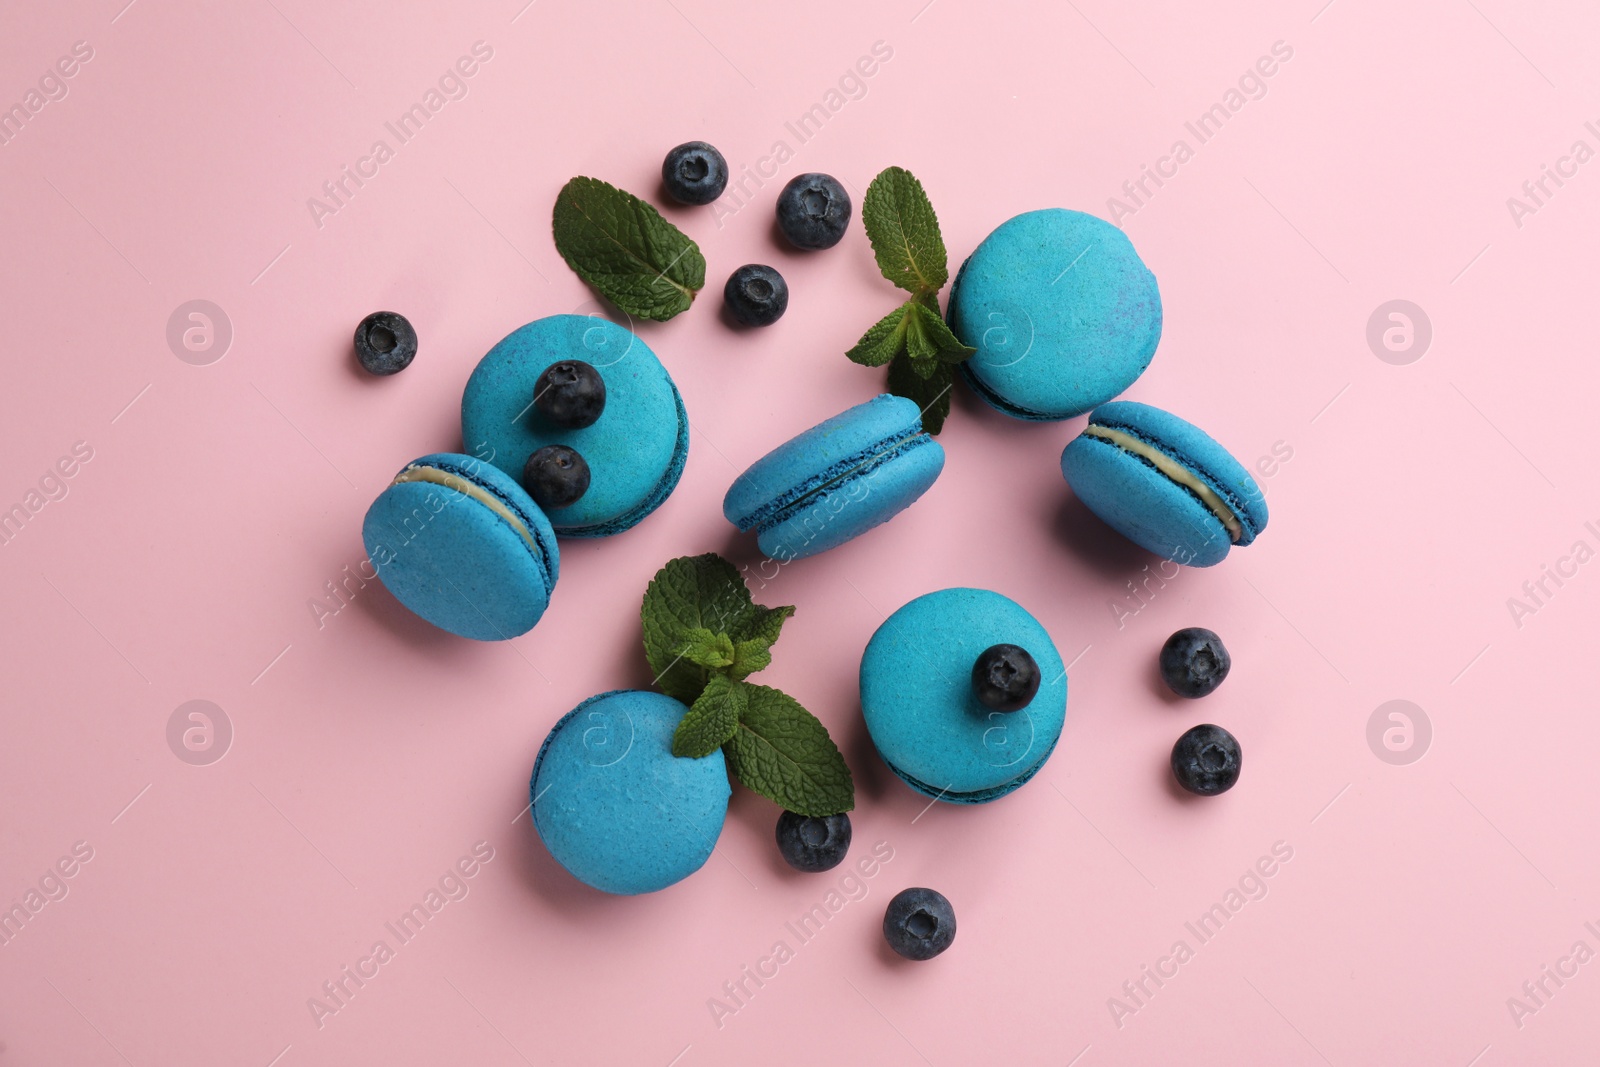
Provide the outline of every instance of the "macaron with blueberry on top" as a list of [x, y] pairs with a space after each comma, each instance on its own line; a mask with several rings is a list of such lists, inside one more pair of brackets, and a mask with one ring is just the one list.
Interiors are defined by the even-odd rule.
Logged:
[[923, 430], [919, 405], [907, 398], [883, 394], [822, 422], [763, 456], [735, 480], [724, 498], [724, 516], [741, 531], [756, 530], [759, 548], [771, 559], [786, 561], [810, 556], [842, 544], [889, 520], [921, 497], [942, 472], [945, 458], [943, 447]]
[[650, 691], [624, 690], [600, 694], [581, 703], [554, 725], [537, 753], [530, 782], [532, 823], [549, 853], [579, 881], [610, 894], [633, 895], [665, 889], [698, 870], [710, 856], [724, 824], [731, 789], [720, 749], [700, 759], [677, 758], [671, 752], [672, 735], [689, 708], [671, 697]]
[[1021, 787], [1042, 767], [1057, 745], [1065, 722], [1068, 682], [1063, 663], [1046, 629], [1023, 607], [996, 591], [954, 587], [919, 596], [890, 615], [869, 640], [860, 665], [860, 703], [872, 742], [889, 769], [919, 794], [944, 802], [974, 804], [995, 800]]
[[947, 320], [954, 335], [977, 352], [960, 366], [965, 380], [992, 408], [1024, 420], [1060, 420], [1079, 415], [1122, 393], [1143, 373], [1153, 358], [1162, 332], [1163, 312], [1157, 282], [1121, 229], [1091, 215], [1060, 208], [1026, 212], [1005, 222], [984, 239], [958, 270], [949, 298]]
[[530, 631], [544, 613], [559, 575], [559, 551], [550, 522], [514, 479], [487, 463], [467, 455], [442, 453], [422, 457], [406, 465], [370, 506], [363, 523], [363, 543], [383, 585], [409, 610], [441, 629], [476, 640], [504, 640]]
[[1268, 525], [1268, 506], [1258, 485], [1245, 468], [1225, 448], [1199, 428], [1162, 409], [1128, 400], [1103, 404], [1091, 414], [1086, 429], [1067, 445], [1060, 460], [1063, 474], [1076, 496], [1097, 516], [1129, 540], [1158, 555], [1187, 566], [1206, 567], [1222, 562], [1232, 547], [1250, 545]]
[[667, 371], [644, 341], [628, 330], [598, 316], [558, 315], [535, 320], [510, 334], [484, 355], [467, 382], [462, 401], [462, 434], [466, 449], [522, 482], [544, 509], [558, 536], [603, 537], [631, 528], [661, 505], [677, 485], [687, 458], [689, 427], [681, 396]]

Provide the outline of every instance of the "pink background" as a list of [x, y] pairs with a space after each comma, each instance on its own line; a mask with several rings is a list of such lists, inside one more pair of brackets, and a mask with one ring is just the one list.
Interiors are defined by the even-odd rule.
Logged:
[[[435, 4], [100, 0], [11, 6], [0, 46], [0, 104], [19, 100], [79, 40], [94, 56], [0, 153], [0, 297], [8, 387], [0, 395], [0, 508], [19, 503], [79, 440], [94, 454], [0, 552], [6, 742], [0, 752], [0, 904], [21, 899], [79, 841], [94, 855], [0, 952], [0, 1064], [640, 1063], [1553, 1064], [1594, 1059], [1600, 964], [1591, 961], [1519, 1020], [1506, 1003], [1600, 924], [1592, 693], [1600, 565], [1584, 566], [1517, 620], [1506, 603], [1581, 540], [1600, 549], [1592, 333], [1600, 164], [1590, 163], [1517, 224], [1505, 203], [1600, 119], [1592, 10], [1491, 0], [1189, 4], [901, 2], [756, 5], [706, 0]], [[792, 692], [829, 725], [856, 771], [855, 859], [884, 841], [894, 858], [805, 945], [785, 929], [841, 882], [784, 869], [772, 843], [773, 805], [739, 790], [715, 857], [693, 878], [646, 899], [603, 898], [556, 867], [521, 814], [532, 757], [551, 722], [595, 691], [648, 683], [636, 614], [646, 580], [669, 556], [713, 550], [756, 562], [718, 507], [732, 477], [784, 437], [875, 393], [881, 379], [841, 353], [899, 297], [878, 275], [859, 224], [833, 252], [799, 256], [774, 241], [771, 204], [781, 182], [806, 169], [835, 173], [859, 195], [884, 165], [914, 170], [938, 208], [953, 267], [997, 224], [1023, 209], [1067, 205], [1096, 213], [1181, 137], [1195, 156], [1122, 223], [1162, 284], [1167, 329], [1151, 370], [1128, 394], [1192, 417], [1246, 461], [1293, 450], [1263, 481], [1272, 528], [1217, 569], [1180, 573], [1132, 616], [1127, 584], [1156, 561], [1111, 535], [1070, 499], [1056, 462], [1081, 422], [1026, 426], [959, 396], [946, 433], [947, 471], [915, 508], [855, 543], [784, 569], [756, 598], [799, 606], [762, 680]], [[597, 305], [552, 248], [549, 209], [566, 178], [594, 174], [656, 200], [661, 155], [691, 137], [719, 145], [737, 172], [785, 139], [796, 154], [744, 210], [666, 209], [706, 252], [709, 285], [689, 314], [640, 330], [682, 387], [695, 432], [683, 484], [659, 512], [627, 535], [563, 547], [562, 581], [542, 626], [510, 644], [478, 645], [432, 632], [374, 583], [320, 627], [309, 603], [362, 556], [360, 516], [400, 464], [458, 443], [458, 394], [478, 356], [524, 321]], [[923, 807], [872, 755], [855, 699], [858, 655], [884, 614], [924, 591], [964, 583], [1012, 594], [1046, 623], [1073, 671], [1061, 748], [1031, 786], [987, 808]], [[495, 851], [468, 887], [320, 1028], [307, 1005], [480, 840]], [[308, 202], [479, 41], [494, 57], [335, 214], [313, 222]], [[1154, 654], [1168, 632], [1195, 623], [1219, 630], [1236, 657], [1228, 684], [1202, 704], [1176, 703], [1157, 688]], [[913, 967], [888, 954], [877, 928], [892, 893], [932, 885], [954, 901], [961, 933], [944, 958]], [[1177, 734], [1207, 720], [1235, 731], [1248, 756], [1239, 787], [1205, 803], [1177, 795], [1164, 764]], [[775, 264], [792, 285], [787, 317], [767, 331], [735, 334], [718, 316], [722, 280], [749, 261]], [[399, 377], [375, 381], [352, 367], [352, 327], [378, 307], [410, 316], [422, 353]], [[235, 337], [220, 362], [190, 366], [167, 347], [167, 317], [195, 297], [224, 308]], [[219, 704], [235, 729], [224, 760], [192, 767], [168, 749], [167, 719], [194, 698]], [[1368, 316], [1397, 297], [1424, 308], [1435, 336], [1420, 361], [1391, 366], [1367, 346]], [[1424, 759], [1392, 766], [1368, 748], [1368, 717], [1393, 698], [1421, 706], [1434, 732]], [[1294, 54], [1207, 144], [1183, 129], [1281, 40]], [[1185, 930], [1279, 841], [1294, 854], [1207, 945]], [[786, 129], [881, 40], [893, 54], [806, 144]], [[1107, 1002], [1183, 938], [1195, 955], [1120, 1027]], [[707, 1003], [783, 939], [795, 956], [718, 1026]]]

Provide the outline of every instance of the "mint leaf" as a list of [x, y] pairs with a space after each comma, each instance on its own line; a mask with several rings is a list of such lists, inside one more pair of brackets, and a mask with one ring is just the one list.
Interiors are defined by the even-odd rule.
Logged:
[[896, 309], [869, 329], [846, 354], [853, 361], [866, 366], [880, 366], [890, 362], [904, 348], [906, 331], [908, 327], [907, 313], [911, 306], [909, 303]]
[[[928, 310], [914, 299], [906, 304], [907, 320], [904, 357], [909, 357], [915, 367], [924, 364], [933, 364], [937, 362], [938, 349], [931, 337], [927, 322]], [[930, 372], [919, 369], [920, 376], [927, 377]]]
[[715, 633], [704, 627], [690, 629], [685, 635], [684, 658], [702, 667], [717, 669], [728, 667], [735, 662], [735, 645], [725, 633]]
[[769, 642], [757, 638], [739, 642], [734, 648], [732, 659], [727, 671], [728, 676], [736, 680], [741, 680], [767, 667], [772, 659]]
[[932, 308], [919, 300], [912, 303], [918, 324], [932, 357], [947, 363], [961, 363], [975, 353], [976, 349], [965, 345], [954, 335], [938, 311], [936, 301]]
[[559, 193], [553, 210], [553, 230], [556, 247], [569, 266], [584, 280], [624, 312], [641, 318], [664, 321], [687, 309], [705, 281], [706, 261], [695, 243], [645, 201], [598, 179], [580, 176], [570, 180]]
[[891, 393], [913, 399], [922, 410], [922, 420], [925, 431], [935, 436], [939, 433], [950, 410], [956, 368], [954, 364], [940, 361], [926, 361], [921, 365], [914, 367], [907, 356], [900, 356], [889, 366], [888, 387]]
[[771, 687], [742, 683], [749, 700], [724, 751], [739, 782], [797, 814], [819, 817], [849, 811], [855, 806], [852, 773], [821, 722], [788, 695]]
[[667, 694], [692, 705], [711, 678], [708, 669], [687, 656], [691, 631], [706, 630], [716, 635], [737, 633], [738, 625], [757, 611], [741, 576], [729, 562], [714, 553], [693, 557], [679, 557], [668, 562], [649, 583], [640, 609], [646, 657], [655, 676], [655, 683]]
[[791, 605], [769, 608], [752, 604], [752, 610], [739, 620], [728, 632], [738, 644], [750, 640], [761, 640], [769, 647], [777, 641], [785, 621], [795, 613], [795, 607]]
[[890, 166], [878, 174], [870, 184], [863, 201], [862, 218], [880, 270], [893, 284], [914, 294], [941, 289], [947, 279], [947, 255], [934, 210], [920, 182], [908, 170]]
[[674, 732], [672, 750], [674, 757], [701, 758], [715, 751], [732, 738], [737, 728], [740, 717], [748, 704], [748, 686], [721, 675], [711, 677], [704, 691], [691, 707]]

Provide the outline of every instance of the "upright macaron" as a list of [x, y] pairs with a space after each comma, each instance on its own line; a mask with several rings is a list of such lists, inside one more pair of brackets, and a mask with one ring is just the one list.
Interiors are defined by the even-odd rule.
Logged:
[[967, 383], [993, 407], [1013, 417], [1032, 420], [1058, 420], [1076, 416], [1120, 394], [1142, 374], [1153, 358], [1162, 331], [1162, 306], [1156, 280], [1121, 229], [1093, 216], [1066, 209], [1043, 209], [1017, 215], [993, 231], [961, 265], [951, 289], [947, 316], [953, 333], [977, 352], [960, 366]]
[[[1065, 717], [1068, 683], [1062, 660], [1045, 628], [1019, 604], [998, 593], [982, 589], [953, 588], [922, 595], [895, 611], [877, 630], [867, 645], [859, 671], [863, 715], [874, 745], [888, 767], [910, 787], [928, 797], [954, 803], [983, 803], [1004, 796], [1028, 781], [1047, 760], [1059, 740]], [[1038, 688], [1020, 710], [998, 711], [981, 699], [973, 667], [986, 652], [1003, 644], [1023, 649], [1037, 668]]]
[[1067, 445], [1061, 459], [1062, 472], [1077, 497], [1096, 515], [1128, 539], [1154, 553], [1184, 565], [1202, 567], [1222, 562], [1233, 545], [1249, 545], [1268, 524], [1268, 508], [1261, 490], [1249, 473], [1222, 445], [1195, 426], [1159, 408], [1128, 400], [1104, 404], [1091, 413], [1087, 428]]
[[461, 454], [432, 454], [408, 463], [368, 508], [362, 528], [363, 542], [380, 580], [404, 606], [432, 624], [457, 635], [480, 640], [501, 640], [524, 634], [536, 624], [547, 607], [559, 573], [559, 553], [554, 532], [546, 517], [514, 480], [486, 462]]
[[[574, 449], [587, 465], [589, 484], [577, 501], [550, 509], [547, 516], [559, 536], [602, 537], [631, 528], [662, 504], [676, 486], [687, 458], [689, 427], [681, 396], [667, 371], [644, 341], [628, 330], [598, 316], [558, 315], [535, 320], [510, 334], [483, 356], [467, 382], [462, 401], [462, 434], [466, 451], [483, 457], [515, 479], [521, 479], [530, 456], [549, 445]], [[594, 369], [603, 383], [603, 405], [597, 420], [581, 426], [564, 425], [544, 413], [534, 401], [550, 387], [544, 371], [561, 362], [580, 362]]]
[[923, 430], [919, 406], [911, 399], [883, 394], [818, 424], [764, 456], [735, 480], [724, 498], [723, 515], [741, 531], [756, 530], [760, 550], [781, 562], [809, 556], [839, 545], [883, 523], [914, 503], [935, 481], [944, 467], [944, 448]]
[[587, 699], [555, 724], [537, 754], [530, 785], [533, 825], [551, 855], [578, 880], [611, 894], [633, 895], [664, 889], [698, 870], [711, 855], [725, 820], [730, 788], [720, 749], [703, 758], [674, 757], [670, 739], [688, 707], [671, 697], [648, 691], [620, 690]]

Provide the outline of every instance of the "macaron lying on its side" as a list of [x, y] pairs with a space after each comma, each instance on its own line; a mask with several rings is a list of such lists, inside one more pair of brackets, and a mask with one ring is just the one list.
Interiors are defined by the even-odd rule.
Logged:
[[977, 352], [960, 366], [967, 382], [988, 404], [1013, 417], [1031, 420], [1059, 420], [1078, 415], [1122, 393], [1141, 375], [1153, 358], [1163, 328], [1162, 306], [1156, 280], [1121, 229], [1094, 216], [1059, 208], [1027, 212], [1010, 219], [990, 234], [961, 266], [951, 288], [947, 318], [954, 334]]
[[[529, 455], [548, 445], [565, 445], [579, 452], [590, 470], [589, 487], [575, 503], [549, 511], [549, 520], [559, 536], [599, 538], [631, 528], [663, 503], [677, 485], [687, 457], [689, 426], [681, 397], [669, 374], [643, 340], [624, 328], [598, 316], [558, 315], [535, 320], [510, 334], [483, 356], [467, 382], [462, 399], [462, 432], [465, 448], [520, 481]], [[536, 383], [551, 364], [572, 360], [586, 362], [598, 372], [605, 386], [604, 410], [593, 424], [577, 429], [552, 425], [534, 407]]]
[[[997, 592], [957, 587], [923, 595], [902, 606], [879, 627], [867, 645], [859, 670], [862, 712], [873, 743], [890, 770], [923, 796], [954, 803], [984, 803], [1008, 794], [1030, 780], [1054, 750], [1064, 724], [1068, 686], [1064, 665], [1046, 629], [1020, 605]], [[982, 704], [974, 691], [973, 668], [979, 656], [994, 645], [1013, 644], [1027, 651], [1038, 666], [1039, 688], [1029, 703], [1015, 712], [994, 711]]]
[[1159, 408], [1128, 400], [1103, 404], [1090, 415], [1088, 427], [1065, 447], [1061, 460], [1062, 472], [1075, 494], [1096, 515], [1128, 539], [1154, 553], [1184, 565], [1206, 567], [1223, 561], [1233, 545], [1249, 545], [1268, 524], [1268, 510], [1262, 491], [1248, 472], [1225, 448], [1195, 426]]
[[934, 482], [944, 467], [944, 448], [923, 430], [919, 406], [907, 398], [883, 394], [821, 423], [764, 456], [738, 477], [725, 495], [724, 516], [741, 531], [756, 530], [760, 549], [771, 558], [784, 561], [813, 555], [843, 543], [883, 523], [914, 503]]
[[661, 890], [697, 871], [710, 856], [724, 824], [730, 789], [721, 750], [702, 758], [680, 758], [671, 754], [671, 736], [688, 708], [671, 697], [648, 691], [619, 690], [589, 698], [555, 724], [538, 752], [530, 783], [533, 825], [551, 855], [578, 880], [611, 894], [632, 895]]
[[485, 462], [461, 454], [432, 454], [408, 463], [369, 508], [363, 523], [363, 542], [380, 579], [403, 605], [432, 624], [457, 635], [480, 640], [501, 640], [524, 634], [536, 624], [546, 608], [559, 573], [559, 552], [550, 522], [514, 480]]

